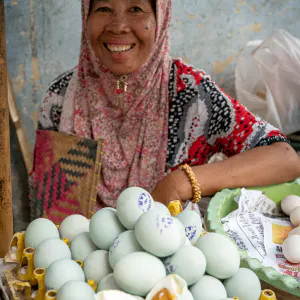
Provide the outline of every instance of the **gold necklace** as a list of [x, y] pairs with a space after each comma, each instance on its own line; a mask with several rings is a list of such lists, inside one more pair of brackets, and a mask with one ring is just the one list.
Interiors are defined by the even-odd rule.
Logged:
[[122, 100], [124, 96], [124, 92], [125, 93], [127, 92], [128, 84], [126, 81], [128, 77], [127, 75], [124, 75], [120, 77], [120, 78], [117, 82], [117, 91], [116, 89], [117, 97], [117, 106], [121, 107], [122, 103], [121, 99]]

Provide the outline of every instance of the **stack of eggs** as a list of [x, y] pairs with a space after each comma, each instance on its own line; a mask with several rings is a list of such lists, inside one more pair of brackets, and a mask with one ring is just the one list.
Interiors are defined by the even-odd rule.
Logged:
[[[25, 234], [26, 247], [36, 248], [34, 258], [35, 268], [46, 268], [45, 283], [47, 289], [53, 289], [57, 291], [57, 300], [76, 299], [94, 300], [107, 299], [146, 299], [217, 300], [239, 298], [239, 300], [258, 300], [261, 293], [261, 287], [259, 279], [251, 270], [240, 268], [240, 257], [237, 247], [231, 240], [224, 236], [216, 233], [207, 233], [203, 234], [201, 218], [195, 211], [184, 211], [176, 217], [171, 216], [166, 206], [154, 201], [148, 192], [138, 187], [131, 187], [122, 192], [117, 201], [117, 209], [105, 208], [94, 214], [90, 221], [83, 216], [73, 215], [66, 218], [59, 227], [59, 231], [51, 221], [44, 219], [37, 219], [30, 224]], [[96, 294], [91, 286], [91, 282], [96, 283]], [[83, 268], [74, 260], [83, 261]], [[69, 241], [70, 247], [66, 246]]]
[[295, 195], [289, 195], [283, 199], [281, 203], [281, 207], [284, 213], [290, 217], [291, 222], [295, 227], [289, 234], [289, 236], [285, 240], [283, 246], [283, 254], [287, 260], [293, 263], [300, 263], [300, 197]]

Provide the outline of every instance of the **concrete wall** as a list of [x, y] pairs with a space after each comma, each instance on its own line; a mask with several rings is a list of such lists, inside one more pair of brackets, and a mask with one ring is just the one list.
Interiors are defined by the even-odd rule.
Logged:
[[[270, 35], [275, 28], [283, 28], [300, 39], [300, 0], [173, 0], [173, 21], [171, 30], [173, 55], [182, 57], [185, 61], [203, 69], [212, 76], [215, 81], [229, 93], [234, 96], [234, 67], [239, 52], [248, 41], [256, 39], [263, 39]], [[31, 147], [34, 145], [34, 134], [37, 123], [39, 107], [43, 94], [51, 80], [64, 71], [71, 68], [77, 63], [80, 39], [81, 23], [79, 0], [5, 0], [6, 14], [7, 54], [10, 75], [12, 79], [18, 107]], [[12, 142], [12, 168], [15, 226], [16, 230], [24, 229], [28, 220], [27, 177], [13, 127], [11, 134]]]

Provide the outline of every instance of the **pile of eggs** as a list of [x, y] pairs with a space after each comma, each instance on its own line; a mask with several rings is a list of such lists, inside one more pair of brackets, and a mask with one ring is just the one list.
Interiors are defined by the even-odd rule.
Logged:
[[[261, 286], [258, 277], [249, 269], [240, 268], [240, 257], [237, 247], [228, 237], [215, 233], [203, 233], [201, 217], [194, 211], [184, 211], [175, 217], [171, 216], [167, 207], [160, 203], [154, 201], [148, 192], [138, 187], [131, 187], [122, 192], [117, 201], [117, 209], [105, 208], [94, 214], [90, 221], [81, 215], [69, 215], [57, 229], [56, 225], [47, 219], [35, 219], [28, 227], [25, 233], [25, 246], [35, 248], [34, 260], [35, 268], [46, 268], [45, 285], [47, 290], [57, 290], [57, 300], [82, 299], [88, 300], [113, 299], [143, 299], [220, 300], [225, 299], [258, 300], [261, 293]], [[177, 295], [175, 287], [181, 282], [182, 289]], [[86, 282], [93, 282], [97, 284], [96, 291]], [[173, 279], [170, 289], [165, 283], [169, 282], [170, 275]], [[83, 268], [78, 264], [78, 260], [83, 262]], [[169, 297], [165, 294], [170, 291]]]
[[290, 217], [291, 222], [295, 228], [290, 232], [288, 237], [285, 240], [283, 244], [283, 254], [287, 260], [293, 263], [300, 263], [300, 197], [295, 195], [290, 195], [286, 197], [281, 201], [281, 207], [284, 213]]

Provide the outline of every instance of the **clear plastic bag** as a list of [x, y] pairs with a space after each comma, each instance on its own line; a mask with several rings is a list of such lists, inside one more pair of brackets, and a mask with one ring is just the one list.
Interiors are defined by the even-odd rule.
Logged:
[[250, 42], [240, 54], [237, 61], [235, 79], [237, 99], [252, 112], [260, 116], [273, 125], [281, 130], [285, 134], [291, 134], [300, 131], [300, 40], [283, 30], [276, 30], [271, 36], [264, 41], [257, 40]]

